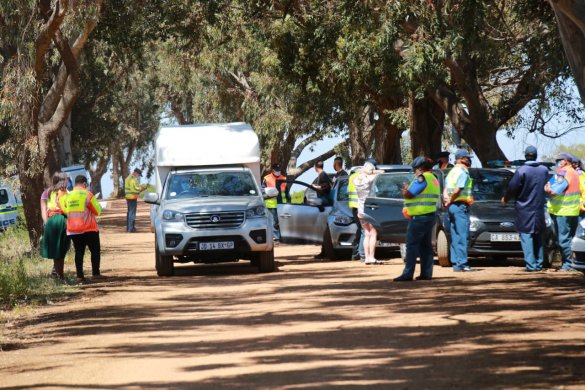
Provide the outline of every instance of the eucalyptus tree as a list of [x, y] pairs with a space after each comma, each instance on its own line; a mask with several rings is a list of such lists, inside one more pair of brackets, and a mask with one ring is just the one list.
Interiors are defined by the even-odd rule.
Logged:
[[[568, 76], [568, 69], [562, 55], [560, 41], [554, 29], [554, 15], [545, 2], [524, 1], [508, 2], [487, 2], [475, 0], [455, 1], [446, 0], [414, 3], [400, 2], [388, 2], [404, 29], [402, 45], [399, 49], [404, 59], [404, 75], [418, 95], [431, 97], [446, 113], [450, 122], [483, 161], [505, 158], [496, 140], [496, 131], [507, 128], [511, 131], [518, 114], [530, 101], [539, 101], [544, 107], [555, 97], [546, 90]], [[557, 88], [559, 95], [564, 92]]]
[[25, 215], [29, 229], [29, 236], [33, 245], [37, 245], [42, 223], [38, 201], [43, 190], [44, 176], [49, 174], [52, 155], [51, 144], [67, 120], [79, 93], [80, 54], [99, 18], [102, 0], [81, 0], [73, 2], [66, 0], [43, 0], [29, 1], [5, 0], [0, 3], [0, 45], [2, 75], [0, 97], [0, 122], [8, 124], [2, 130], [10, 129], [10, 136], [2, 146], [3, 152], [9, 155], [16, 161], [15, 168], [19, 175]]

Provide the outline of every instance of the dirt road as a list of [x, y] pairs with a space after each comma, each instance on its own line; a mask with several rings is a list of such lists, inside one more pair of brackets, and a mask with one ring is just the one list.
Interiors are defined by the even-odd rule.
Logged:
[[139, 207], [139, 234], [124, 233], [125, 203], [114, 201], [102, 219], [103, 273], [108, 279], [83, 286], [79, 297], [34, 311], [9, 329], [12, 338], [21, 340], [8, 351], [0, 352], [0, 388], [35, 389], [63, 388], [80, 389], [248, 388], [252, 389], [363, 388], [433, 389], [506, 388], [554, 389], [585, 388], [585, 280], [580, 274], [547, 273], [529, 274], [522, 272], [521, 261], [497, 267], [476, 261], [481, 272], [462, 274], [436, 267], [434, 280], [400, 284], [389, 281], [402, 271], [401, 259], [392, 259], [380, 266], [366, 266], [354, 261], [314, 262], [311, 257], [319, 251], [317, 246], [281, 246], [277, 248], [278, 273], [260, 274], [245, 262], [220, 266], [182, 266], [173, 278], [157, 278], [154, 271], [153, 235], [148, 232], [148, 209], [143, 203]]

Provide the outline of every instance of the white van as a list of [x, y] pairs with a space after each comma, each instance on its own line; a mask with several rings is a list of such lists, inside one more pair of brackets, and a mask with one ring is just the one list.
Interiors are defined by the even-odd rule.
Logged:
[[66, 173], [68, 176], [68, 189], [70, 190], [73, 188], [75, 181], [76, 176], [81, 175], [85, 176], [88, 180], [88, 186], [90, 182], [90, 177], [84, 165], [72, 165], [70, 166], [61, 168], [61, 171]]
[[17, 208], [17, 204], [12, 188], [8, 185], [0, 183], [0, 230], [4, 230], [13, 225], [16, 225], [18, 213]]
[[260, 153], [258, 137], [247, 123], [229, 123], [160, 127], [155, 139], [155, 151], [156, 157], [155, 176], [157, 193], [146, 193], [144, 201], [153, 205], [151, 218], [155, 233], [155, 265], [159, 276], [173, 276], [175, 262], [211, 263], [249, 260], [258, 267], [261, 272], [270, 272], [274, 270], [274, 258], [272, 220], [264, 205], [264, 196], [275, 197], [278, 191], [268, 188], [265, 195], [260, 184]]

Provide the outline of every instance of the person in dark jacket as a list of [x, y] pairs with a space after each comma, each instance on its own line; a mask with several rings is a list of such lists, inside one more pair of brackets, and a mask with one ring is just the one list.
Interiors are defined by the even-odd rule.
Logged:
[[515, 208], [516, 212], [515, 221], [516, 228], [519, 233], [525, 261], [525, 271], [530, 272], [542, 271], [544, 256], [543, 240], [545, 229], [545, 196], [544, 187], [547, 182], [549, 171], [547, 167], [536, 161], [537, 155], [537, 149], [533, 146], [528, 146], [525, 150], [526, 163], [517, 169], [508, 186], [508, 190], [500, 202], [505, 205], [512, 197], [516, 198]]

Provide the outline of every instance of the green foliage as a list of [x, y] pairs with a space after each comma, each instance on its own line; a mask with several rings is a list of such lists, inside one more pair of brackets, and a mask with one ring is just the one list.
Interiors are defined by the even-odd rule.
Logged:
[[[70, 275], [62, 283], [49, 278], [53, 262], [40, 258], [38, 254], [32, 253], [26, 230], [22, 228], [16, 227], [0, 233], [0, 307], [9, 308], [21, 303], [45, 303], [50, 300], [75, 292], [76, 288], [72, 286], [73, 280]], [[71, 258], [66, 259], [71, 266]]]

